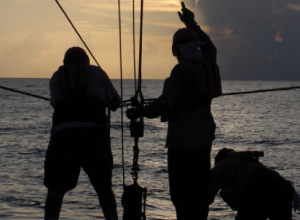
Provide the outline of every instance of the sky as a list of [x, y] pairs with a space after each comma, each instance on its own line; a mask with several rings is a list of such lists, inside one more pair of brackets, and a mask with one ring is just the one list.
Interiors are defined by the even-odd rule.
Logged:
[[[211, 38], [218, 50], [217, 62], [220, 68], [222, 80], [287, 80], [300, 81], [300, 15], [300, 0], [255, 0], [251, 1], [239, 0], [185, 0], [186, 7], [195, 12], [195, 19], [201, 27]], [[62, 63], [65, 51], [72, 46], [85, 47], [54, 0], [0, 0], [0, 78], [6, 77], [29, 78], [50, 78]], [[111, 79], [120, 79], [120, 54], [119, 33], [118, 0], [60, 0], [59, 2], [66, 12], [99, 63]], [[144, 0], [144, 8], [142, 56], [142, 78], [147, 79], [164, 79], [169, 76], [172, 69], [178, 62], [171, 52], [172, 38], [177, 29], [184, 27], [177, 14], [181, 9], [180, 0]], [[130, 79], [134, 77], [133, 47], [133, 0], [121, 0], [122, 66], [122, 75], [124, 79]], [[135, 0], [135, 16], [136, 68], [138, 69], [139, 36], [140, 16], [140, 1]], [[90, 56], [91, 64], [96, 64]]]

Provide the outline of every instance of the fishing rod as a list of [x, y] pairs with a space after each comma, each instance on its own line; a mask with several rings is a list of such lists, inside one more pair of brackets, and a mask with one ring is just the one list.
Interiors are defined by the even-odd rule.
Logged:
[[293, 86], [289, 87], [275, 88], [272, 89], [258, 90], [251, 91], [237, 92], [235, 92], [222, 94], [222, 96], [240, 95], [245, 94], [260, 93], [266, 92], [279, 91], [286, 90], [299, 89], [300, 87], [300, 86]]
[[[287, 90], [300, 89], [300, 86], [292, 86], [290, 87], [285, 87], [269, 89], [261, 90], [254, 90], [250, 91], [238, 92], [224, 93], [220, 96], [219, 97], [227, 96], [240, 95], [246, 94], [261, 93], [265, 92], [282, 91]], [[144, 102], [146, 104], [150, 103], [158, 99], [156, 98], [145, 99]], [[131, 104], [131, 100], [125, 100], [124, 102], [123, 100], [123, 105], [126, 106], [132, 105]]]
[[34, 94], [18, 90], [2, 86], [0, 86], [0, 88], [6, 90], [22, 94], [33, 97], [40, 99], [46, 100], [47, 101], [51, 101], [51, 99], [49, 98]]
[[[300, 89], [300, 86], [293, 86], [289, 87], [285, 87], [269, 89], [262, 90], [258, 90], [239, 92], [225, 93], [218, 97], [227, 96], [240, 95], [247, 94], [260, 93], [278, 91], [284, 91], [296, 89]], [[40, 99], [47, 100], [45, 101], [50, 101], [50, 98], [45, 97], [38, 95], [22, 91], [10, 88], [4, 86], [0, 86], [0, 89], [2, 89], [30, 96]], [[131, 105], [131, 101], [133, 100], [124, 100], [122, 106], [127, 106]], [[156, 100], [156, 98], [152, 98], [154, 99], [145, 99], [144, 102], [145, 104], [150, 103]]]

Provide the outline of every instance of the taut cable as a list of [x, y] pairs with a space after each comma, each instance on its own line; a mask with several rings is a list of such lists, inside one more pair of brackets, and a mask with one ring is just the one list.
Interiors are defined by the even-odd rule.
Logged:
[[[120, 81], [121, 99], [123, 103], [123, 80], [122, 61], [122, 41], [121, 22], [121, 9], [120, 0], [118, 0], [118, 8], [119, 26], [119, 44], [120, 62]], [[122, 157], [122, 168], [123, 182], [123, 186], [125, 186], [125, 174], [124, 155], [124, 128], [123, 109], [123, 104], [121, 107], [121, 139]]]
[[137, 79], [136, 74], [136, 56], [135, 41], [135, 1], [133, 0], [133, 4], [132, 2], [133, 6], [133, 58], [134, 74], [134, 79], [135, 91], [137, 90], [136, 79]]
[[68, 16], [58, 1], [59, 0], [55, 0], [58, 5], [64, 14], [71, 25], [84, 45], [89, 52], [90, 54], [91, 55], [98, 66], [100, 68], [101, 68], [98, 62], [94, 56], [85, 42], [77, 30]]
[[143, 43], [142, 41], [143, 37], [142, 39], [143, 29], [143, 0], [141, 0], [140, 18], [140, 34], [139, 51], [139, 70], [138, 75], [139, 73], [138, 80], [138, 86], [137, 93], [141, 93], [142, 74], [142, 43]]

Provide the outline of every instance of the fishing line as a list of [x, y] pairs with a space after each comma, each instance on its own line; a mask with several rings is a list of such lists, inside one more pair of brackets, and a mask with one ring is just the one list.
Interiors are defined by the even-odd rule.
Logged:
[[90, 54], [93, 58], [96, 63], [99, 67], [100, 68], [101, 68], [98, 62], [94, 56], [85, 42], [77, 30], [68, 16], [58, 1], [59, 0], [55, 0], [58, 5], [71, 25], [84, 45]]

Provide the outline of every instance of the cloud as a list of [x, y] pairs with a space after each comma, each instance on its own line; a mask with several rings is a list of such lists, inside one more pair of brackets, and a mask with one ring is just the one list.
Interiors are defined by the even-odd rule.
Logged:
[[299, 14], [297, 13], [300, 9], [300, 4], [286, 3], [286, 0], [271, 0], [249, 1], [231, 0], [225, 1], [219, 0], [211, 1], [199, 0], [196, 5], [194, 0], [189, 0], [185, 4], [192, 9], [195, 13], [196, 18], [199, 24], [204, 24], [210, 27], [209, 35], [213, 40], [218, 49], [218, 62], [221, 68], [223, 78], [228, 79], [244, 79], [293, 80], [300, 80], [300, 73], [299, 75], [300, 64], [297, 60], [300, 55], [300, 51], [298, 47], [300, 31], [297, 27], [300, 25]]
[[274, 39], [278, 42], [282, 42], [282, 37], [280, 36], [280, 32], [278, 31], [274, 37]]
[[144, 52], [146, 56], [146, 59], [147, 61], [152, 60], [159, 54], [159, 50], [154, 44], [150, 42], [146, 42], [145, 47], [146, 45], [146, 47]]
[[19, 44], [12, 48], [3, 50], [2, 57], [0, 65], [0, 71], [2, 74], [2, 76], [9, 77], [24, 76], [32, 74], [37, 74], [32, 72], [35, 66], [39, 65], [37, 61], [42, 54], [47, 51], [51, 50], [52, 47], [51, 42], [47, 37], [40, 29], [36, 29], [29, 35]]
[[287, 8], [290, 9], [294, 10], [295, 11], [300, 11], [300, 4], [287, 4]]
[[[300, 22], [299, 18], [300, 4], [295, 0], [262, 0], [258, 1], [222, 0], [184, 0], [186, 6], [194, 11], [196, 20], [212, 39], [218, 50], [218, 63], [220, 67], [223, 79], [239, 79], [300, 80], [300, 64], [297, 60], [300, 56], [299, 44], [300, 34], [298, 28]], [[28, 77], [32, 77], [31, 72], [40, 73], [40, 77], [50, 77], [54, 68], [61, 64], [62, 57], [66, 49], [74, 45], [83, 46], [78, 37], [57, 5], [54, 0], [12, 0], [0, 2], [0, 13], [1, 17], [0, 28], [2, 32], [0, 37], [1, 77], [6, 73], [14, 74], [17, 78], [17, 73], [26, 73]], [[112, 78], [119, 78], [119, 32], [118, 5], [116, 1], [106, 0], [59, 0], [61, 4], [85, 41], [100, 63]], [[176, 61], [170, 52], [172, 37], [176, 30], [184, 26], [178, 17], [176, 12], [181, 10], [180, 0], [150, 0], [144, 2], [143, 51], [144, 60], [143, 67], [145, 78], [166, 78]], [[126, 78], [132, 78], [133, 62], [132, 29], [132, 0], [121, 0], [123, 62]], [[140, 1], [135, 3], [136, 48], [139, 42], [139, 19]]]

